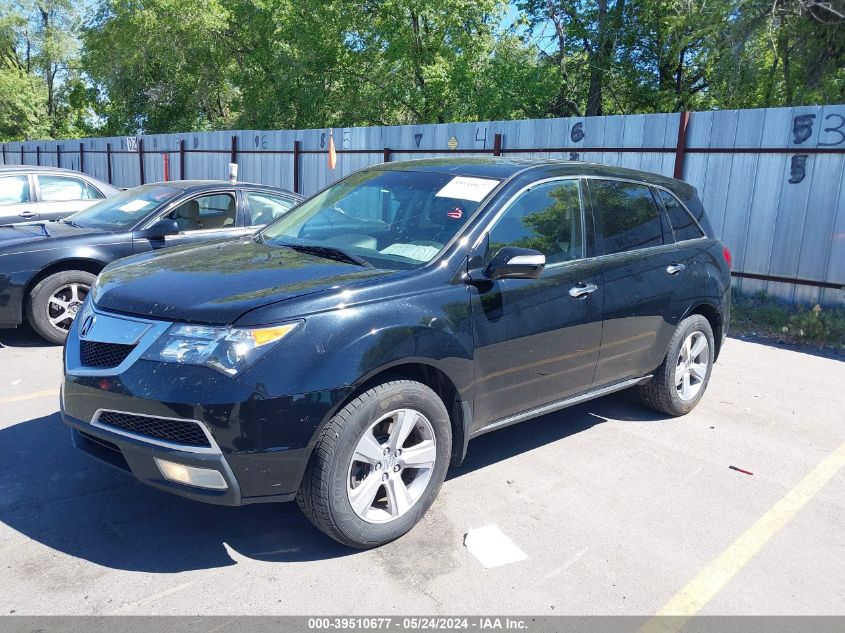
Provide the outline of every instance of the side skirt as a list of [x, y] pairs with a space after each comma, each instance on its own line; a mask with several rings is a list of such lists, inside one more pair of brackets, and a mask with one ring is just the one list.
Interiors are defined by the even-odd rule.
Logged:
[[471, 434], [470, 439], [474, 438], [483, 434], [521, 422], [528, 419], [536, 417], [606, 395], [622, 390], [647, 381], [652, 378], [651, 374], [641, 377], [614, 384], [576, 396], [560, 400], [490, 423]]

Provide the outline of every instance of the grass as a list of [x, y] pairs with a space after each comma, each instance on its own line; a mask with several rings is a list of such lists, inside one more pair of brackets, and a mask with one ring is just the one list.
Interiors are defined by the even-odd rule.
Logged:
[[819, 305], [809, 306], [795, 306], [784, 304], [761, 293], [751, 296], [732, 291], [731, 330], [733, 334], [743, 336], [754, 336], [779, 342], [845, 349], [845, 308], [823, 307]]

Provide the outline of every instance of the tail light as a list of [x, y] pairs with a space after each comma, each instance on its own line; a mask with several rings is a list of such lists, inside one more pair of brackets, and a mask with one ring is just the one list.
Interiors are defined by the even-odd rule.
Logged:
[[727, 265], [729, 269], [732, 269], [732, 256], [730, 251], [727, 246], [723, 246], [723, 250], [722, 253]]

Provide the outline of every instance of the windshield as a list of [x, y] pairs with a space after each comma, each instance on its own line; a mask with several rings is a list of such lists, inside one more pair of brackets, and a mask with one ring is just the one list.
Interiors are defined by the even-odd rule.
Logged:
[[464, 225], [486, 195], [499, 184], [498, 180], [419, 171], [370, 170], [353, 174], [292, 210], [262, 232], [259, 237], [269, 244], [318, 247], [325, 252], [329, 249], [339, 249], [376, 267], [391, 269], [408, 269], [421, 266], [432, 260]]
[[113, 231], [128, 230], [153, 211], [179, 194], [181, 190], [161, 185], [143, 185], [120, 193], [88, 208], [66, 217], [64, 221], [78, 226]]

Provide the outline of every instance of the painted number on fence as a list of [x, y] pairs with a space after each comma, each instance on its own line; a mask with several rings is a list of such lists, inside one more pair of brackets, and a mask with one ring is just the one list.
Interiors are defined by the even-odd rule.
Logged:
[[827, 123], [830, 119], [831, 125], [822, 129], [826, 135], [826, 138], [831, 138], [833, 142], [820, 141], [818, 146], [833, 146], [845, 143], [845, 116], [837, 113], [830, 113], [824, 119]]

